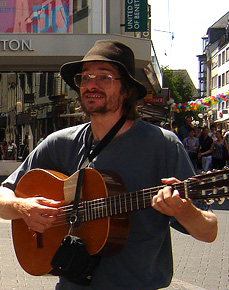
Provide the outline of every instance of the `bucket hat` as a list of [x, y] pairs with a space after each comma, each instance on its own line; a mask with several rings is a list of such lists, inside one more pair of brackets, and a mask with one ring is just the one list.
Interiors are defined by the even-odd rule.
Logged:
[[135, 79], [135, 59], [134, 54], [130, 47], [129, 47], [123, 43], [117, 41], [111, 40], [97, 40], [94, 45], [80, 61], [70, 62], [63, 64], [60, 70], [60, 74], [63, 79], [72, 89], [77, 91], [77, 88], [74, 82], [74, 77], [76, 73], [81, 73], [82, 68], [82, 64], [86, 62], [90, 62], [103, 61], [110, 62], [117, 65], [124, 73], [126, 76], [128, 81], [138, 88], [138, 95], [137, 99], [143, 99], [146, 95], [147, 91], [142, 83]]

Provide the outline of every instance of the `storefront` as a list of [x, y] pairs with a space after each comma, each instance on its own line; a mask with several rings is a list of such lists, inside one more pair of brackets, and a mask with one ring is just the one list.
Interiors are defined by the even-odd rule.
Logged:
[[82, 59], [89, 48], [93, 46], [96, 40], [101, 39], [114, 39], [126, 43], [134, 50], [136, 59], [136, 76], [147, 88], [150, 91], [160, 88], [160, 84], [154, 80], [154, 84], [151, 83], [148, 76], [150, 71], [145, 69], [151, 61], [151, 44], [150, 40], [136, 38], [118, 35], [107, 34], [103, 35], [99, 34], [84, 35], [66, 34], [0, 34], [0, 50], [2, 57], [0, 59], [0, 65], [2, 78], [0, 82], [1, 90], [1, 101], [7, 103], [7, 115], [10, 116], [10, 122], [6, 122], [6, 138], [22, 142], [25, 135], [29, 135], [30, 147], [33, 148], [43, 133], [48, 134], [69, 125], [78, 120], [73, 118], [63, 117], [69, 114], [74, 114], [77, 104], [76, 100], [77, 94], [68, 87], [61, 79], [59, 75], [59, 71], [62, 64], [68, 62]]

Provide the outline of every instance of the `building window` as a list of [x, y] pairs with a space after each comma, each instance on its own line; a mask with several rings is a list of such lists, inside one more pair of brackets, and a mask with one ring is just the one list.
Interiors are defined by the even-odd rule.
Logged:
[[223, 51], [222, 54], [222, 66], [225, 62], [225, 51]]
[[222, 74], [221, 82], [222, 88], [225, 84], [225, 73]]
[[213, 70], [216, 66], [217, 68], [217, 58], [215, 56], [212, 61], [212, 68]]
[[46, 73], [41, 73], [40, 76], [40, 88], [39, 88], [40, 90], [39, 97], [44, 97], [46, 93]]
[[218, 57], [218, 66], [221, 66], [221, 54], [219, 54]]
[[218, 76], [218, 88], [222, 87], [221, 86], [221, 76], [222, 75]]
[[226, 61], [229, 61], [229, 48], [227, 48], [226, 51]]
[[54, 92], [54, 74], [53, 72], [49, 72], [48, 75], [48, 79], [47, 90], [47, 94], [49, 97], [53, 96]]
[[217, 86], [217, 75], [213, 77], [212, 78], [212, 89], [216, 88]]
[[226, 84], [229, 84], [229, 71], [227, 71], [226, 74]]

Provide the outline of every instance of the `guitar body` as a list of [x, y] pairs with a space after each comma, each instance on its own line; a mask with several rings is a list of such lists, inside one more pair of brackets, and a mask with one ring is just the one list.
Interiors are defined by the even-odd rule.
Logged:
[[[92, 255], [113, 255], [118, 253], [123, 247], [129, 235], [128, 213], [137, 210], [144, 209], [151, 206], [152, 198], [164, 185], [146, 189], [134, 192], [126, 193], [124, 185], [120, 177], [113, 172], [101, 171], [100, 172], [90, 168], [86, 168], [83, 180], [77, 219], [72, 234], [79, 237], [83, 240], [88, 252]], [[50, 263], [53, 256], [60, 245], [62, 240], [68, 233], [70, 227], [69, 222], [69, 216], [72, 210], [78, 176], [78, 171], [69, 177], [61, 173], [50, 170], [34, 169], [25, 174], [19, 181], [15, 191], [16, 195], [21, 198], [35, 197], [40, 196], [59, 201], [63, 201], [62, 212], [57, 216], [57, 220], [53, 226], [42, 234], [29, 230], [24, 220], [20, 219], [12, 221], [13, 242], [18, 260], [24, 270], [32, 275], [42, 275], [53, 272]], [[209, 202], [216, 200], [221, 204], [229, 195], [229, 168], [209, 173], [195, 176], [185, 181], [172, 184], [173, 190], [178, 190], [181, 198], [189, 198], [193, 200], [202, 200]]]
[[[61, 220], [58, 225], [49, 229], [42, 234], [29, 230], [24, 220], [20, 219], [12, 221], [12, 230], [14, 246], [18, 261], [24, 270], [32, 275], [42, 275], [53, 272], [50, 263], [64, 236], [68, 234], [69, 227], [68, 218], [63, 214]], [[87, 249], [91, 255], [99, 254], [100, 255], [112, 255], [118, 253], [123, 247], [128, 237], [128, 213], [120, 215], [115, 215], [78, 223], [74, 229], [72, 234], [82, 238]], [[16, 196], [24, 198], [39, 196], [59, 201], [63, 201], [67, 204], [71, 203], [74, 199], [78, 172], [69, 177], [63, 174], [58, 172], [39, 169], [34, 169], [25, 174], [19, 182], [15, 190]], [[108, 172], [99, 172], [93, 169], [86, 168], [82, 186], [81, 201], [89, 201], [119, 194], [125, 192], [124, 186], [120, 178], [116, 174]]]

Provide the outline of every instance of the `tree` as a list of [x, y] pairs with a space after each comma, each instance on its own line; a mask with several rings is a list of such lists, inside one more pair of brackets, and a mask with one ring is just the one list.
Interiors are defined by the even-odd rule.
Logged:
[[[163, 87], [165, 87], [169, 88], [170, 92], [170, 97], [174, 99], [175, 103], [184, 103], [193, 100], [194, 87], [193, 83], [189, 80], [187, 72], [184, 70], [170, 70], [168, 66], [164, 67], [162, 67], [163, 77]], [[196, 120], [198, 112], [200, 111], [196, 112], [190, 111], [192, 112], [184, 112], [178, 113], [180, 114], [175, 113], [175, 118], [179, 126], [183, 125], [185, 116], [189, 115], [195, 118]]]
[[193, 96], [193, 85], [189, 80], [188, 82], [187, 75], [183, 73], [185, 72], [183, 70], [179, 71], [176, 71], [170, 70], [168, 66], [164, 67], [162, 67], [163, 77], [163, 87], [168, 87], [170, 91], [170, 97], [173, 98], [176, 103], [182, 103], [190, 101]]

